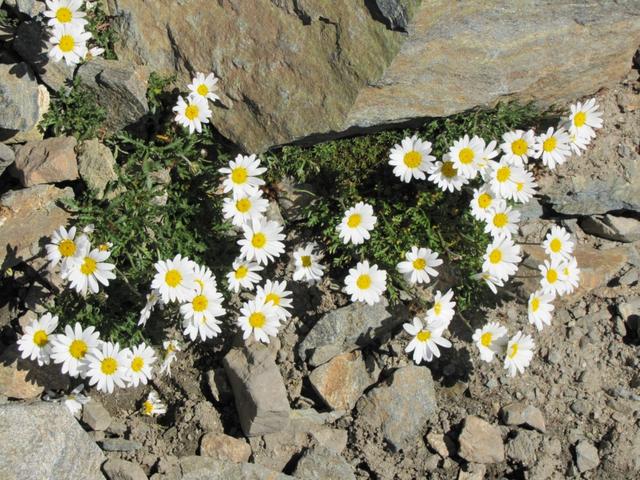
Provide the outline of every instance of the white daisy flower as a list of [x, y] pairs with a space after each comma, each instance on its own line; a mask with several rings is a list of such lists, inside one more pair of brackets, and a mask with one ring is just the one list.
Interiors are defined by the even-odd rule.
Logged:
[[185, 101], [182, 96], [179, 96], [177, 103], [173, 108], [175, 115], [174, 121], [183, 127], [188, 128], [190, 134], [202, 132], [202, 123], [208, 123], [211, 116], [211, 112], [207, 100], [199, 96], [189, 95]]
[[53, 28], [50, 40], [52, 46], [48, 53], [49, 57], [57, 62], [64, 60], [67, 65], [72, 66], [80, 63], [87, 53], [87, 48], [86, 43], [91, 37], [91, 33], [84, 31], [83, 27], [77, 24], [67, 24], [63, 26], [57, 26]]
[[477, 174], [479, 169], [487, 164], [483, 156], [485, 148], [485, 144], [484, 140], [477, 136], [470, 139], [468, 135], [467, 135], [455, 141], [444, 158], [445, 161], [452, 161], [455, 168], [459, 171], [461, 175], [469, 179], [473, 179]]
[[143, 343], [132, 348], [129, 352], [127, 348], [127, 368], [126, 379], [129, 385], [136, 387], [141, 383], [146, 385], [151, 378], [153, 365], [157, 359], [156, 354], [153, 348]]
[[568, 287], [567, 283], [563, 274], [563, 270], [565, 267], [565, 262], [559, 258], [551, 259], [551, 261], [545, 259], [543, 264], [538, 266], [542, 276], [541, 281], [541, 288], [544, 293], [561, 296], [565, 294]]
[[356, 245], [361, 244], [370, 238], [370, 231], [372, 231], [377, 221], [377, 217], [374, 214], [372, 205], [362, 202], [358, 202], [355, 206], [348, 209], [337, 229], [339, 236], [345, 244], [350, 242]]
[[254, 286], [262, 280], [262, 276], [255, 272], [262, 271], [264, 267], [255, 262], [249, 262], [241, 258], [237, 258], [233, 263], [232, 268], [233, 270], [227, 274], [227, 279], [231, 290], [237, 293], [242, 288], [250, 290], [253, 290]]
[[85, 55], [84, 59], [85, 61], [89, 61], [100, 56], [104, 54], [105, 50], [104, 48], [98, 47], [93, 47], [89, 49]]
[[453, 290], [449, 289], [444, 295], [439, 291], [436, 292], [433, 307], [427, 311], [427, 319], [442, 320], [444, 323], [445, 327], [449, 325], [455, 313], [454, 309], [456, 302], [452, 301], [453, 295]]
[[19, 350], [23, 359], [28, 359], [37, 361], [38, 365], [41, 366], [49, 364], [52, 345], [52, 333], [56, 328], [58, 324], [58, 316], [53, 316], [49, 313], [46, 313], [32, 322], [24, 328], [24, 333], [17, 342]]
[[176, 352], [183, 350], [177, 340], [167, 340], [163, 342], [163, 353], [162, 358], [163, 362], [160, 369], [160, 374], [167, 374], [170, 378], [171, 374], [171, 367], [172, 363], [176, 360], [177, 356]]
[[520, 247], [513, 242], [510, 238], [504, 237], [499, 237], [494, 239], [492, 243], [488, 245], [484, 256], [483, 271], [503, 281], [507, 281], [509, 277], [515, 274], [518, 268], [517, 265], [521, 261], [520, 252]]
[[539, 332], [544, 328], [544, 325], [551, 325], [552, 313], [555, 307], [552, 303], [555, 297], [554, 294], [545, 293], [541, 290], [540, 290], [531, 294], [528, 301], [528, 319], [530, 324], [534, 324]]
[[573, 153], [581, 157], [582, 152], [587, 150], [588, 147], [591, 142], [591, 137], [584, 133], [584, 131], [578, 132], [573, 132], [569, 131], [569, 145]]
[[207, 75], [199, 71], [188, 86], [188, 88], [192, 95], [201, 97], [201, 98], [210, 100], [214, 102], [220, 98], [214, 93], [217, 89], [217, 84], [218, 80], [212, 72]]
[[499, 162], [491, 161], [488, 170], [488, 182], [493, 193], [496, 197], [504, 199], [512, 199], [518, 188], [518, 182], [522, 182], [525, 176], [523, 166], [508, 164], [503, 157]]
[[521, 216], [519, 211], [512, 209], [512, 207], [507, 205], [506, 201], [502, 200], [496, 200], [493, 205], [488, 211], [484, 231], [491, 234], [493, 238], [500, 236], [505, 236], [509, 238], [513, 235], [517, 234], [519, 221]]
[[154, 265], [157, 272], [152, 281], [151, 288], [159, 293], [161, 298], [164, 303], [168, 303], [176, 300], [180, 302], [186, 301], [197, 287], [194, 276], [194, 268], [195, 264], [187, 258], [178, 254], [172, 259], [158, 261]]
[[219, 169], [219, 172], [226, 176], [223, 182], [224, 192], [232, 192], [235, 199], [239, 198], [255, 196], [259, 195], [259, 187], [265, 184], [264, 180], [257, 177], [268, 170], [260, 165], [260, 159], [256, 158], [255, 154], [248, 156], [238, 155], [235, 159], [229, 162], [229, 166]]
[[480, 138], [481, 143], [482, 147], [481, 159], [478, 165], [479, 172], [484, 179], [489, 162], [500, 154], [500, 152], [497, 148], [497, 141], [493, 140], [486, 145], [484, 139]]
[[596, 103], [595, 98], [592, 98], [583, 103], [578, 102], [570, 107], [571, 113], [569, 117], [570, 129], [571, 133], [579, 134], [580, 136], [592, 138], [595, 137], [595, 129], [601, 129], [603, 124], [602, 113], [597, 111], [599, 107]]
[[61, 273], [62, 277], [70, 282], [70, 287], [74, 289], [80, 294], [84, 296], [90, 291], [93, 293], [99, 293], [99, 283], [106, 287], [109, 285], [109, 280], [115, 279], [117, 275], [112, 271], [116, 268], [114, 264], [106, 262], [110, 255], [110, 251], [101, 251], [97, 248], [89, 251], [89, 245], [85, 244], [82, 249], [78, 251], [74, 257], [70, 257]]
[[496, 199], [493, 193], [487, 185], [483, 185], [480, 189], [474, 189], [474, 193], [470, 204], [471, 206], [471, 212], [473, 217], [480, 221], [485, 221], [487, 218], [489, 209], [492, 207]]
[[575, 257], [571, 257], [569, 260], [565, 260], [562, 265], [562, 270], [561, 270], [563, 281], [565, 284], [565, 293], [569, 294], [573, 293], [579, 284], [580, 276], [580, 269], [578, 268], [577, 261]]
[[446, 348], [451, 348], [451, 342], [445, 339], [442, 335], [447, 326], [446, 322], [441, 319], [438, 320], [427, 318], [424, 327], [419, 317], [414, 317], [413, 323], [406, 323], [402, 325], [406, 332], [413, 336], [413, 338], [404, 350], [408, 353], [413, 352], [413, 359], [416, 364], [420, 364], [424, 360], [428, 362], [432, 360], [435, 355], [436, 358], [440, 357], [440, 351], [438, 346]]
[[43, 12], [43, 15], [48, 18], [48, 25], [53, 27], [60, 26], [60, 27], [72, 25], [83, 28], [89, 22], [85, 19], [86, 13], [81, 10], [82, 4], [82, 0], [45, 0], [46, 6], [48, 9]]
[[67, 374], [72, 377], [85, 376], [86, 371], [85, 358], [89, 350], [98, 346], [100, 333], [95, 330], [95, 327], [90, 326], [83, 330], [82, 325], [76, 322], [73, 328], [69, 325], [65, 326], [65, 333], [52, 336], [51, 343], [51, 357], [54, 363], [58, 364], [62, 364], [61, 370], [63, 374]]
[[271, 303], [265, 303], [257, 299], [246, 301], [241, 308], [241, 313], [237, 321], [238, 326], [243, 330], [243, 340], [248, 339], [253, 332], [255, 340], [265, 343], [269, 343], [269, 336], [276, 337], [280, 324], [278, 319], [278, 315], [274, 307]]
[[288, 309], [292, 308], [291, 291], [286, 290], [287, 282], [282, 280], [282, 282], [267, 280], [265, 283], [264, 287], [260, 286], [257, 287], [256, 296], [256, 301], [259, 301], [271, 304], [275, 311], [277, 317], [280, 322], [292, 316]]
[[209, 286], [201, 290], [193, 291], [190, 298], [180, 306], [180, 311], [184, 319], [183, 321], [184, 335], [190, 337], [193, 342], [199, 335], [202, 341], [215, 337], [221, 332], [219, 317], [226, 314], [226, 310], [222, 306], [223, 296], [213, 288]]
[[556, 258], [566, 260], [572, 257], [575, 245], [565, 228], [557, 226], [553, 226], [550, 232], [548, 232], [542, 245], [545, 250], [545, 253], [552, 258]]
[[542, 158], [543, 164], [552, 170], [558, 165], [563, 164], [571, 154], [570, 138], [567, 132], [562, 127], [554, 131], [554, 127], [549, 127], [546, 133], [541, 134], [536, 140], [534, 158]]
[[509, 370], [509, 375], [513, 378], [518, 372], [522, 374], [525, 368], [529, 366], [534, 352], [535, 344], [531, 336], [523, 334], [522, 331], [518, 331], [516, 335], [509, 340], [507, 347], [504, 363], [504, 368]]
[[485, 282], [485, 283], [490, 289], [494, 294], [497, 294], [497, 287], [501, 287], [504, 286], [504, 282], [499, 278], [487, 272], [479, 272], [481, 273], [473, 274], [471, 278], [478, 281], [481, 280]]
[[90, 401], [90, 397], [82, 393], [84, 389], [84, 384], [80, 384], [73, 389], [69, 394], [64, 397], [63, 403], [65, 406], [71, 413], [75, 417], [79, 417], [82, 409], [84, 405]]
[[225, 198], [223, 206], [223, 215], [225, 219], [231, 220], [233, 225], [238, 226], [243, 226], [244, 224], [259, 220], [263, 217], [268, 208], [269, 204], [267, 199], [262, 198], [260, 190], [258, 195], [248, 196], [244, 196], [236, 198]]
[[123, 388], [127, 377], [128, 365], [128, 353], [127, 349], [121, 350], [118, 343], [102, 342], [99, 346], [92, 348], [87, 355], [87, 374], [90, 386], [97, 385], [97, 390], [107, 393], [113, 393], [115, 386]]
[[217, 289], [217, 282], [215, 277], [212, 271], [207, 266], [201, 265], [196, 264], [193, 269], [194, 279], [198, 289], [201, 291], [206, 288]]
[[406, 280], [412, 284], [429, 283], [430, 277], [434, 277], [438, 276], [438, 271], [434, 268], [442, 265], [443, 260], [438, 258], [438, 253], [426, 248], [420, 248], [413, 246], [411, 250], [405, 254], [406, 261], [401, 262], [397, 264], [397, 270], [402, 273]]
[[148, 416], [154, 416], [161, 415], [166, 413], [166, 406], [160, 399], [156, 391], [151, 391], [148, 395], [147, 399], [143, 402], [141, 410], [142, 414]]
[[397, 144], [391, 149], [389, 157], [389, 165], [393, 166], [393, 173], [403, 181], [408, 183], [414, 178], [418, 180], [424, 180], [426, 177], [425, 173], [433, 164], [435, 157], [430, 155], [432, 143], [424, 141], [416, 135], [402, 139], [401, 144]]
[[146, 303], [142, 310], [141, 309], [139, 320], [137, 326], [145, 326], [153, 311], [157, 303], [161, 302], [161, 298], [160, 293], [156, 290], [152, 290], [146, 297]]
[[55, 267], [58, 263], [62, 262], [62, 266], [80, 250], [88, 246], [89, 241], [86, 235], [79, 235], [77, 239], [75, 238], [76, 234], [76, 227], [72, 227], [67, 231], [64, 226], [60, 226], [53, 234], [51, 238], [51, 243], [46, 245], [47, 257], [50, 263], [50, 268]]
[[313, 252], [317, 245], [312, 243], [298, 249], [293, 254], [294, 258], [295, 270], [293, 274], [293, 281], [299, 281], [303, 280], [311, 284], [312, 284], [320, 280], [324, 274], [325, 267], [319, 263], [321, 256]]
[[462, 186], [470, 180], [461, 174], [458, 169], [456, 169], [452, 161], [445, 158], [443, 161], [437, 161], [429, 171], [430, 175], [427, 179], [434, 183], [444, 191], [448, 190], [452, 192], [461, 190]]
[[535, 194], [535, 190], [538, 186], [532, 173], [528, 171], [524, 170], [522, 176], [516, 180], [516, 189], [513, 193], [511, 199], [515, 201], [523, 204], [528, 203]]
[[368, 260], [357, 264], [355, 268], [350, 269], [349, 273], [345, 279], [345, 292], [350, 295], [352, 302], [358, 301], [365, 302], [372, 305], [380, 301], [381, 296], [386, 289], [386, 283], [387, 275], [386, 271], [378, 269], [377, 265], [370, 266]]
[[255, 220], [243, 226], [244, 237], [238, 241], [241, 251], [241, 255], [245, 258], [250, 261], [255, 259], [259, 264], [267, 264], [275, 258], [279, 257], [285, 250], [282, 240], [286, 238], [282, 232], [283, 227], [274, 221], [263, 220]]
[[489, 322], [482, 327], [482, 329], [476, 329], [472, 337], [472, 338], [479, 350], [481, 360], [485, 362], [491, 362], [496, 354], [499, 354], [505, 351], [505, 347], [507, 343], [507, 329], [496, 322]]
[[508, 164], [522, 166], [527, 163], [529, 158], [533, 156], [534, 152], [535, 135], [533, 130], [524, 131], [522, 130], [516, 130], [504, 133], [503, 136], [503, 142], [500, 146], [504, 154], [502, 160]]

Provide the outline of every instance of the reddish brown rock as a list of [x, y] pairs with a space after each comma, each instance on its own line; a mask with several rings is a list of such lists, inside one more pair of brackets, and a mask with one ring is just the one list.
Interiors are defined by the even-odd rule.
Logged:
[[240, 463], [247, 462], [251, 455], [251, 447], [244, 439], [240, 439], [221, 433], [207, 433], [201, 438], [200, 445], [200, 455], [206, 456], [225, 461], [231, 461], [235, 463]]
[[23, 186], [28, 187], [40, 184], [54, 183], [78, 179], [78, 169], [75, 148], [77, 142], [74, 137], [53, 137], [45, 140], [27, 143], [16, 151], [15, 166], [17, 176]]

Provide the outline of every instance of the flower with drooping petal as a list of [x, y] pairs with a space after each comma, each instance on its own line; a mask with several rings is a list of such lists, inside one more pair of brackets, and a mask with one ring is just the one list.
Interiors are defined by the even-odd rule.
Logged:
[[408, 353], [413, 352], [413, 359], [416, 364], [420, 364], [424, 360], [428, 362], [432, 360], [435, 355], [436, 358], [440, 357], [440, 352], [439, 347], [447, 348], [451, 348], [451, 342], [443, 337], [442, 335], [448, 324], [443, 319], [434, 319], [427, 317], [424, 326], [421, 320], [416, 316], [411, 323], [406, 323], [402, 326], [406, 332], [413, 336], [413, 338], [404, 350]]
[[506, 351], [504, 363], [504, 368], [508, 370], [509, 376], [515, 377], [517, 373], [522, 374], [527, 366], [528, 367], [533, 357], [533, 350], [535, 347], [535, 343], [530, 335], [525, 335], [522, 331], [518, 331], [516, 335], [509, 340]]
[[504, 352], [507, 342], [507, 329], [496, 322], [489, 322], [480, 329], [476, 329], [472, 338], [479, 350], [481, 361], [490, 362], [494, 359], [495, 355]]

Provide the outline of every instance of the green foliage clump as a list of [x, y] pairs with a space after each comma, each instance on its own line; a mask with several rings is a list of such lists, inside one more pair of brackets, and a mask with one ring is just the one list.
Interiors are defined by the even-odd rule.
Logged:
[[103, 54], [104, 58], [111, 60], [117, 59], [114, 47], [118, 39], [118, 33], [113, 27], [113, 18], [106, 13], [102, 1], [95, 1], [90, 8], [87, 9], [87, 17], [88, 23], [86, 29], [92, 34], [95, 44], [105, 50]]

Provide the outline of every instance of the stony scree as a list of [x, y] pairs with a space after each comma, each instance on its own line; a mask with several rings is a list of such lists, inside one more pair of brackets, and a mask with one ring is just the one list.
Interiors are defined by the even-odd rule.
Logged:
[[112, 420], [109, 413], [102, 404], [94, 400], [92, 400], [83, 406], [82, 413], [82, 421], [94, 431], [103, 431], [108, 429]]
[[314, 446], [303, 453], [297, 464], [293, 475], [297, 478], [312, 480], [339, 479], [344, 480], [356, 480], [356, 477], [350, 464], [334, 452], [326, 448], [319, 446]]
[[389, 307], [388, 303], [383, 297], [382, 301], [372, 306], [359, 302], [328, 312], [315, 324], [298, 347], [299, 356], [303, 359], [308, 359], [310, 366], [317, 366], [328, 361], [333, 357], [341, 353], [353, 350], [359, 347], [364, 346], [403, 323], [407, 317], [405, 308], [401, 306], [393, 308]]
[[104, 480], [100, 467], [105, 459], [103, 454], [66, 408], [60, 404], [38, 402], [31, 404], [13, 403], [0, 405], [0, 477], [4, 480], [71, 478], [80, 478], [90, 480]]
[[458, 439], [459, 445], [458, 455], [469, 462], [486, 464], [497, 463], [504, 461], [505, 457], [504, 446], [500, 429], [499, 428], [476, 416], [469, 416], [465, 419], [463, 428]]
[[426, 427], [427, 423], [437, 414], [437, 404], [433, 381], [429, 370], [418, 366], [411, 365], [397, 369], [386, 381], [372, 389], [356, 403], [357, 416], [356, 424], [361, 426], [380, 430], [384, 438], [393, 450], [401, 450], [416, 439]]
[[28, 187], [40, 184], [55, 183], [78, 179], [78, 167], [75, 149], [77, 142], [74, 137], [55, 137], [37, 142], [28, 142], [17, 150], [15, 160], [15, 169], [19, 180], [24, 187]]
[[246, 348], [233, 348], [224, 358], [224, 367], [233, 391], [235, 403], [242, 429], [247, 437], [256, 436], [283, 430], [288, 425], [290, 408], [284, 381], [271, 353], [267, 347], [259, 344]]
[[102, 469], [108, 480], [147, 480], [147, 476], [142, 468], [138, 465], [132, 462], [126, 460], [111, 458], [103, 464]]
[[543, 414], [538, 408], [528, 404], [525, 402], [516, 402], [502, 407], [502, 420], [507, 425], [511, 425], [520, 426], [524, 425], [532, 428], [544, 433], [546, 432], [546, 426]]
[[265, 480], [293, 480], [294, 477], [276, 472], [259, 465], [247, 463], [236, 464], [236, 463], [220, 461], [212, 458], [196, 456], [187, 456], [179, 459], [178, 472], [168, 475], [156, 474], [151, 478], [154, 480]]
[[200, 455], [209, 457], [224, 461], [228, 461], [236, 463], [240, 463], [247, 462], [251, 456], [251, 447], [245, 440], [232, 437], [228, 435], [220, 433], [207, 433], [200, 439]]
[[599, 465], [600, 461], [597, 448], [593, 444], [586, 440], [582, 440], [575, 445], [575, 460], [578, 471], [582, 473], [594, 469]]

